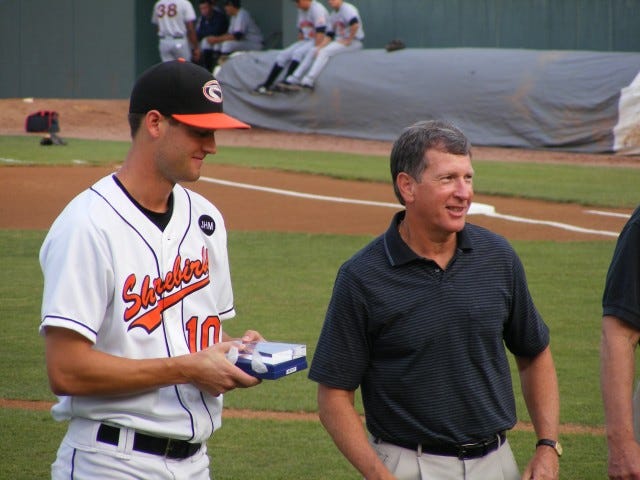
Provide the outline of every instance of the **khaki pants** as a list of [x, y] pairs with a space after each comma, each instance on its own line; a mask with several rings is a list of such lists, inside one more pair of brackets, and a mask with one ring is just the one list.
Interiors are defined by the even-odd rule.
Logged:
[[370, 437], [370, 443], [387, 468], [393, 473], [398, 480], [517, 480], [521, 478], [517, 465], [508, 441], [503, 444], [496, 450], [481, 458], [465, 460], [460, 460], [455, 457], [432, 455], [423, 453], [419, 455], [417, 451], [407, 449], [385, 442], [376, 443]]

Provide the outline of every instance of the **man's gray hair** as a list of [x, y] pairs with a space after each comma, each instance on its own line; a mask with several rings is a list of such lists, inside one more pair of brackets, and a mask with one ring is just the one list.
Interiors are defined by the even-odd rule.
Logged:
[[402, 172], [406, 173], [419, 182], [424, 170], [428, 165], [426, 155], [427, 150], [433, 149], [456, 155], [471, 156], [471, 144], [462, 131], [452, 124], [448, 122], [436, 120], [418, 122], [406, 128], [394, 143], [390, 157], [390, 167], [394, 190], [396, 196], [403, 206], [404, 202], [396, 184], [397, 175]]

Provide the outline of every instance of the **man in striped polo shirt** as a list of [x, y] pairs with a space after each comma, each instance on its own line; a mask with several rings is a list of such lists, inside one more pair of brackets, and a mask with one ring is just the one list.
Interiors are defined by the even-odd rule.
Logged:
[[[463, 133], [448, 123], [428, 120], [409, 127], [397, 139], [391, 153], [391, 172], [396, 196], [405, 209], [394, 216], [388, 230], [341, 265], [308, 377], [317, 382], [320, 419], [342, 453], [366, 479], [456, 479], [475, 480], [558, 479], [560, 447], [558, 441], [559, 397], [555, 367], [549, 347], [549, 331], [531, 299], [522, 262], [505, 238], [465, 221], [473, 197], [471, 147]], [[538, 438], [535, 452], [521, 476], [505, 433], [516, 424], [516, 410], [506, 348], [515, 356], [525, 401]], [[355, 389], [360, 388], [367, 422], [365, 430], [354, 406]]]

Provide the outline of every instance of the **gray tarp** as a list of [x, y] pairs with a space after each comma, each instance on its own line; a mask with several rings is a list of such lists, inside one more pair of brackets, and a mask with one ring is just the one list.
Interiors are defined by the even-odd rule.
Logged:
[[[580, 51], [552, 51], [466, 48], [446, 49], [405, 49], [389, 53], [380, 49], [368, 49], [333, 57], [317, 80], [315, 90], [262, 96], [252, 94], [252, 90], [266, 78], [278, 51], [250, 52], [231, 57], [216, 74], [224, 88], [224, 111], [254, 126], [278, 130], [391, 141], [407, 126], [416, 121], [435, 118], [446, 119], [458, 125], [475, 145], [529, 148], [548, 148], [580, 152], [609, 152], [640, 153], [640, 141], [637, 124], [640, 119], [640, 83], [631, 84], [640, 70], [640, 54]], [[619, 106], [625, 104], [627, 111], [623, 116], [619, 111]], [[619, 134], [628, 138], [614, 139], [614, 127]], [[627, 125], [617, 125], [619, 118], [626, 118]], [[627, 95], [621, 100], [621, 93], [624, 88]], [[635, 127], [635, 140], [629, 134]]]

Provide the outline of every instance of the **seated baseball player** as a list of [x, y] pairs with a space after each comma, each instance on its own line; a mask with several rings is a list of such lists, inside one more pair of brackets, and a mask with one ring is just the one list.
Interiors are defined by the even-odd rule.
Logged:
[[274, 90], [274, 83], [286, 67], [285, 78], [293, 73], [308, 52], [323, 43], [329, 15], [327, 9], [319, 2], [315, 0], [295, 0], [297, 8], [297, 18], [296, 25], [298, 32], [297, 40], [286, 48], [279, 52], [271, 69], [265, 81], [254, 89], [254, 93], [262, 95], [272, 95]]
[[359, 12], [355, 6], [342, 0], [327, 0], [332, 10], [329, 19], [329, 26], [327, 34], [322, 43], [307, 52], [300, 64], [292, 74], [287, 77], [281, 85], [286, 90], [314, 89], [316, 80], [330, 59], [336, 55], [361, 50], [363, 46], [364, 32]]
[[221, 57], [217, 63], [222, 64], [229, 55], [239, 51], [262, 50], [263, 46], [263, 36], [260, 29], [257, 25], [247, 9], [243, 8], [240, 0], [225, 0], [224, 5], [225, 11], [229, 18], [229, 23], [228, 32], [222, 35], [216, 36], [210, 36], [206, 38], [210, 45], [220, 44]]

